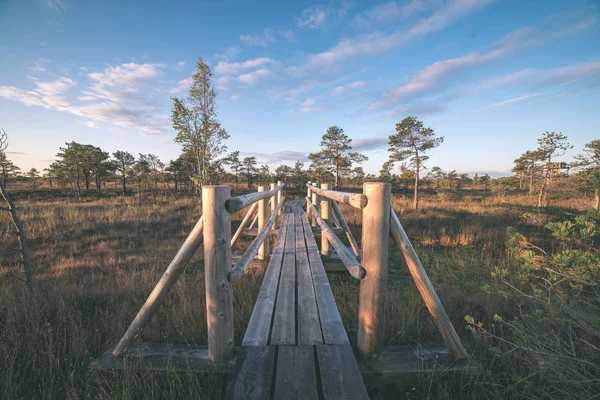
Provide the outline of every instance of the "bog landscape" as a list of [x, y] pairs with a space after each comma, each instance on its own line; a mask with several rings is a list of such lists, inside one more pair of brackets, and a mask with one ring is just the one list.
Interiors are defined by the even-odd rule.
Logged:
[[[192, 29], [202, 40], [183, 35], [177, 43], [178, 23], [163, 38], [147, 24], [174, 13], [167, 4], [154, 3], [139, 22], [136, 9], [114, 4], [133, 25], [109, 21], [123, 42], [111, 49], [82, 20], [100, 18], [99, 9], [61, 0], [47, 0], [29, 9], [19, 1], [0, 7], [0, 37], [11, 31], [16, 43], [2, 45], [10, 56], [0, 73], [0, 399], [589, 399], [600, 398], [600, 142], [598, 113], [598, 6], [592, 2], [544, 2], [544, 17], [525, 23], [542, 8], [515, 2], [410, 0], [365, 4], [336, 1], [297, 8], [272, 3], [239, 6], [178, 4], [187, 23], [195, 12], [202, 23]], [[104, 63], [60, 50], [59, 44], [80, 42], [107, 53]], [[43, 26], [4, 24], [30, 14], [44, 22]], [[215, 22], [259, 33], [235, 33], [235, 45]], [[173, 40], [173, 57], [158, 50], [167, 37]], [[136, 57], [122, 62], [123, 52], [135, 49]], [[251, 24], [244, 16], [262, 10]], [[416, 48], [425, 49], [422, 57], [408, 53]], [[485, 29], [499, 20], [503, 29]], [[517, 13], [508, 23], [502, 13]], [[537, 65], [543, 56], [551, 65]]]

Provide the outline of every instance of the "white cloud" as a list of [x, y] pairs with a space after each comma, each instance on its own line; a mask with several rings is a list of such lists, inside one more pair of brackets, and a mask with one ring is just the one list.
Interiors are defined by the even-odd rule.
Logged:
[[403, 2], [395, 1], [391, 1], [377, 5], [363, 12], [356, 15], [352, 20], [352, 25], [361, 29], [368, 29], [379, 28], [384, 25], [392, 23], [398, 23], [398, 19], [404, 19], [429, 10], [442, 6], [442, 0], [409, 0]]
[[336, 95], [344, 94], [345, 93], [351, 90], [363, 87], [365, 86], [365, 82], [363, 81], [356, 81], [347, 84], [338, 86], [332, 89], [331, 90], [331, 94]]
[[321, 96], [315, 96], [308, 99], [301, 103], [299, 107], [299, 111], [304, 113], [308, 112], [312, 112], [321, 110], [321, 108], [315, 106], [317, 101]]
[[65, 6], [62, 0], [45, 0], [46, 5], [51, 8], [58, 11], [65, 11]]
[[265, 28], [262, 33], [258, 33], [241, 35], [239, 39], [247, 45], [252, 46], [256, 46], [265, 47], [274, 42], [275, 42], [275, 38], [272, 30], [268, 28]]
[[53, 81], [35, 81], [35, 89], [31, 90], [25, 90], [11, 86], [0, 86], [0, 97], [18, 101], [28, 106], [41, 106], [48, 109], [66, 110], [70, 105], [64, 95], [75, 83], [69, 78], [61, 77]]
[[277, 164], [287, 162], [293, 163], [297, 161], [305, 162], [308, 161], [308, 157], [307, 153], [303, 152], [293, 151], [280, 151], [273, 153], [243, 152], [239, 153], [241, 157], [251, 157], [253, 156], [257, 158], [257, 162], [261, 164]]
[[221, 61], [215, 67], [215, 73], [224, 75], [229, 74], [238, 74], [245, 70], [257, 68], [261, 67], [265, 65], [275, 63], [275, 60], [265, 57], [260, 58], [250, 59], [243, 62], [230, 63]]
[[494, 103], [490, 104], [479, 109], [478, 111], [483, 111], [501, 107], [523, 101], [531, 98], [540, 95], [540, 93], [533, 93], [526, 95]]
[[368, 138], [363, 138], [353, 139], [351, 144], [354, 151], [368, 151], [373, 150], [386, 149], [388, 145], [389, 139], [389, 135], [384, 136]]
[[[405, 85], [384, 94], [367, 106], [370, 110], [386, 108], [402, 102], [406, 102], [429, 93], [445, 89], [452, 81], [458, 79], [463, 72], [476, 67], [503, 60], [527, 48], [540, 45], [564, 35], [564, 31], [545, 31], [538, 28], [523, 28], [510, 33], [500, 40], [493, 44], [486, 51], [476, 51], [463, 56], [434, 63], [416, 73]], [[516, 75], [505, 79], [521, 79], [522, 77]], [[522, 73], [523, 77], [529, 73]], [[496, 84], [501, 81], [496, 80]]]
[[33, 71], [45, 73], [47, 72], [47, 69], [45, 65], [51, 61], [49, 59], [42, 57], [40, 57], [35, 63], [30, 66], [26, 67], [29, 69]]
[[314, 5], [310, 7], [303, 10], [297, 20], [297, 26], [301, 28], [305, 28], [314, 29], [320, 27], [326, 23], [327, 19], [327, 6], [323, 5]]
[[93, 128], [98, 128], [99, 126], [96, 122], [92, 121], [80, 121], [80, 125], [81, 124], [90, 128], [95, 129]]
[[407, 31], [398, 31], [388, 34], [377, 32], [362, 35], [349, 39], [342, 39], [338, 44], [323, 52], [310, 55], [304, 65], [287, 68], [289, 74], [304, 74], [313, 69], [333, 64], [349, 58], [376, 54], [391, 50], [417, 37], [428, 33], [440, 31], [465, 16], [482, 8], [492, 2], [492, 0], [452, 0], [444, 7], [436, 11], [429, 17], [422, 19]]
[[215, 54], [215, 57], [219, 59], [227, 61], [228, 60], [234, 57], [241, 51], [239, 47], [237, 46], [231, 46], [223, 51], [222, 53]]
[[291, 30], [280, 30], [279, 32], [279, 36], [284, 39], [291, 42], [296, 40], [296, 36], [294, 32]]
[[183, 92], [189, 89], [193, 80], [192, 76], [188, 78], [179, 81], [177, 85], [169, 90], [170, 95], [171, 94], [175, 94]]
[[240, 75], [237, 79], [241, 83], [250, 85], [254, 84], [263, 78], [267, 78], [273, 75], [273, 72], [265, 68], [264, 68], [248, 73]]

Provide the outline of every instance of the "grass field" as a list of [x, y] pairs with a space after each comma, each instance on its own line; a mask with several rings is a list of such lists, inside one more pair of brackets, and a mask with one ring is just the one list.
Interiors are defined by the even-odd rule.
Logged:
[[[31, 294], [24, 285], [21, 267], [17, 264], [16, 241], [7, 215], [0, 215], [0, 399], [79, 399], [218, 398], [223, 392], [223, 382], [214, 376], [185, 374], [154, 375], [133, 373], [99, 375], [88, 372], [89, 362], [118, 340], [200, 215], [201, 201], [195, 197], [148, 196], [140, 205], [136, 196], [75, 200], [45, 192], [33, 193], [17, 189], [13, 193], [28, 232], [35, 272], [35, 291]], [[594, 324], [583, 330], [568, 321], [557, 319], [546, 329], [535, 319], [536, 309], [518, 296], [504, 296], [494, 292], [491, 274], [498, 268], [516, 269], [505, 248], [505, 229], [512, 225], [538, 246], [549, 249], [559, 246], [543, 226], [549, 221], [564, 220], [566, 213], [578, 213], [590, 206], [585, 199], [554, 200], [552, 207], [539, 212], [534, 199], [524, 194], [507, 195], [500, 198], [479, 191], [467, 192], [462, 200], [447, 200], [432, 193], [425, 195], [420, 212], [410, 211], [410, 196], [396, 193], [392, 202], [449, 314], [468, 349], [483, 366], [484, 372], [478, 377], [429, 375], [412, 378], [398, 385], [369, 386], [371, 398], [588, 398], [600, 395], [598, 380], [573, 382], [573, 376], [554, 369], [552, 361], [539, 356], [538, 365], [532, 364], [532, 347], [502, 345], [502, 341], [521, 343], [514, 330], [493, 321], [496, 313], [506, 321], [523, 321], [531, 346], [547, 335], [548, 345], [561, 348], [563, 341], [584, 339], [592, 346], [581, 355], [575, 343], [573, 358], [587, 360], [589, 372], [599, 370], [598, 315], [589, 316]], [[202, 257], [195, 257], [144, 334], [143, 340], [176, 342], [207, 343]], [[390, 246], [390, 271], [385, 340], [387, 344], [430, 343], [442, 341], [409, 275], [398, 248]], [[235, 343], [240, 343], [262, 281], [264, 268], [253, 268], [245, 278], [234, 285]], [[330, 282], [350, 339], [355, 341], [357, 325], [358, 282], [345, 273], [329, 273]], [[356, 236], [360, 241], [360, 212], [343, 207], [344, 213]], [[465, 329], [466, 314], [483, 323], [486, 332], [474, 335]], [[239, 253], [250, 241], [243, 238], [233, 251]], [[243, 216], [242, 212], [233, 216], [234, 228]], [[290, 191], [287, 198], [302, 197]]]

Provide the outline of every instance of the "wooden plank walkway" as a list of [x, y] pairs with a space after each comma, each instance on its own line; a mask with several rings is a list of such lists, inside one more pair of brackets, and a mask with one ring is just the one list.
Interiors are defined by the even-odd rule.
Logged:
[[237, 366], [225, 398], [235, 399], [368, 399], [367, 392], [332, 293], [315, 239], [307, 217], [302, 208], [302, 201], [298, 200], [291, 203], [286, 209], [264, 280], [242, 344], [247, 350], [245, 359]]

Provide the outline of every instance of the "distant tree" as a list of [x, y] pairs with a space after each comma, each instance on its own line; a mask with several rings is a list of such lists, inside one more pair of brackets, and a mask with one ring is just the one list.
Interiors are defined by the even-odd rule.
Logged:
[[591, 183], [594, 187], [595, 197], [595, 208], [600, 210], [600, 139], [597, 139], [585, 144], [584, 152], [575, 157], [575, 166], [584, 168], [587, 175], [589, 175]]
[[392, 182], [393, 178], [392, 177], [392, 170], [394, 166], [394, 162], [390, 160], [388, 160], [383, 163], [381, 168], [379, 172], [379, 176], [378, 180], [385, 182]]
[[11, 160], [9, 160], [4, 152], [0, 152], [0, 172], [2, 180], [2, 184], [5, 186], [8, 186], [9, 180], [19, 175], [20, 168], [14, 164]]
[[242, 161], [243, 166], [244, 170], [244, 175], [246, 176], [248, 188], [251, 188], [252, 182], [252, 181], [254, 177], [258, 171], [257, 167], [256, 169], [257, 160], [255, 156], [250, 156], [252, 157], [245, 157]]
[[210, 165], [217, 158], [225, 152], [227, 148], [224, 141], [230, 137], [218, 120], [215, 105], [216, 93], [212, 85], [213, 74], [208, 65], [199, 58], [189, 92], [189, 96], [185, 99], [173, 97], [172, 122], [173, 127], [177, 133], [175, 141], [183, 145], [184, 151], [188, 151], [192, 154], [195, 164], [195, 178], [200, 187], [208, 182]]
[[[21, 221], [18, 215], [16, 206], [8, 192], [5, 185], [5, 180], [0, 183], [0, 196], [4, 201], [7, 206], [1, 206], [0, 211], [5, 211], [10, 213], [13, 224], [16, 230], [17, 237], [19, 242], [19, 248], [18, 250], [21, 255], [21, 263], [23, 264], [26, 284], [31, 290], [33, 286], [32, 264], [30, 260], [26, 234], [23, 223]], [[8, 147], [8, 135], [2, 128], [0, 131], [0, 159], [5, 159], [5, 151]]]
[[293, 168], [287, 165], [281, 165], [276, 168], [275, 172], [277, 179], [283, 181], [281, 182], [287, 183], [290, 176], [292, 176], [293, 172]]
[[264, 184], [266, 184], [270, 182], [272, 178], [272, 175], [268, 166], [269, 165], [263, 165], [259, 168], [258, 173], [258, 180]]
[[363, 168], [361, 167], [355, 167], [351, 172], [351, 178], [354, 185], [362, 185], [365, 179], [365, 173]]
[[543, 154], [545, 161], [546, 159], [544, 177], [540, 189], [538, 197], [538, 207], [542, 207], [545, 202], [546, 193], [546, 189], [550, 178], [550, 174], [552, 158], [560, 156], [564, 154], [566, 150], [571, 149], [573, 146], [569, 144], [567, 137], [560, 132], [559, 133], [546, 131], [540, 139], [538, 139], [538, 151]]
[[127, 189], [126, 183], [127, 181], [127, 175], [128, 171], [135, 163], [135, 157], [130, 153], [126, 151], [120, 151], [120, 150], [113, 153], [113, 156], [116, 162], [117, 170], [120, 172], [122, 180], [122, 191], [123, 195], [126, 195]]
[[353, 163], [361, 163], [369, 159], [365, 156], [356, 152], [349, 152], [352, 148], [351, 144], [352, 140], [344, 132], [342, 128], [335, 126], [330, 126], [322, 137], [320, 145], [323, 149], [319, 152], [309, 154], [309, 158], [315, 166], [313, 169], [321, 171], [326, 170], [334, 173], [335, 180], [334, 183], [335, 188], [339, 187], [340, 172], [342, 168], [351, 168]]
[[151, 169], [147, 159], [146, 155], [140, 153], [138, 159], [132, 167], [128, 169], [127, 173], [130, 179], [137, 183], [137, 187], [138, 197], [139, 204], [142, 204], [142, 197], [143, 187], [148, 185], [151, 175]]
[[298, 187], [302, 187], [305, 183], [306, 178], [306, 174], [304, 170], [303, 169], [304, 167], [304, 163], [298, 160], [295, 164], [293, 170], [293, 175], [295, 180]]
[[487, 191], [489, 190], [489, 186], [491, 179], [491, 177], [486, 173], [480, 178], [480, 182], [484, 185], [484, 189]]
[[32, 190], [36, 190], [39, 188], [40, 184], [40, 176], [39, 172], [36, 168], [32, 168], [26, 173], [26, 177], [29, 181], [30, 186]]
[[527, 151], [518, 158], [514, 160], [515, 167], [514, 165], [513, 171], [521, 176], [528, 172], [529, 174], [529, 193], [532, 194], [534, 187], [534, 179], [536, 171], [536, 167], [537, 163], [544, 160], [545, 156], [539, 149], [532, 151]]
[[239, 184], [239, 176], [241, 172], [242, 172], [244, 167], [239, 157], [240, 153], [239, 151], [234, 151], [228, 156], [228, 160], [227, 163], [230, 169], [235, 178], [236, 188], [238, 188]]
[[415, 175], [414, 200], [414, 209], [418, 209], [419, 191], [419, 172], [424, 166], [424, 162], [429, 158], [424, 153], [428, 150], [439, 146], [443, 141], [445, 137], [436, 137], [432, 128], [424, 128], [423, 122], [414, 117], [406, 117], [400, 123], [396, 124], [396, 134], [390, 136], [389, 141], [390, 161], [401, 161], [408, 160], [414, 169]]

